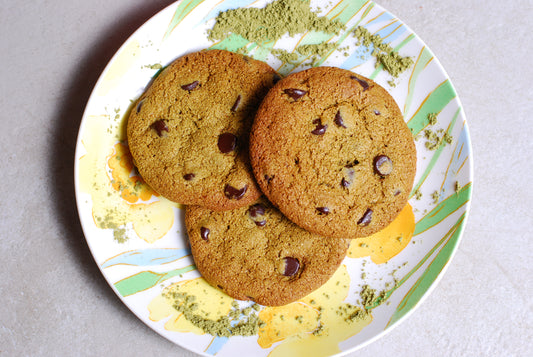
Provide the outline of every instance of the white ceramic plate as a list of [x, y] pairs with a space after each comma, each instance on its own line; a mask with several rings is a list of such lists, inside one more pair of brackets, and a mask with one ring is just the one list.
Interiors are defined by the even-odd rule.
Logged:
[[[381, 336], [409, 314], [431, 290], [442, 275], [459, 243], [469, 208], [473, 175], [470, 141], [464, 113], [452, 84], [436, 58], [421, 40], [402, 22], [373, 2], [356, 0], [311, 1], [312, 8], [321, 7], [321, 15], [345, 22], [347, 30], [336, 36], [308, 33], [261, 46], [234, 36], [215, 44], [206, 39], [206, 30], [212, 27], [218, 11], [247, 6], [262, 7], [265, 1], [237, 0], [182, 0], [166, 8], [143, 25], [126, 41], [107, 66], [92, 93], [81, 123], [75, 157], [75, 179], [77, 203], [82, 227], [94, 258], [110, 285], [126, 305], [144, 322], [160, 334], [183, 347], [204, 355], [232, 356], [237, 355], [277, 356], [331, 355], [355, 350]], [[337, 42], [341, 48], [323, 59], [319, 64], [345, 68], [373, 79], [389, 90], [403, 111], [406, 120], [417, 140], [418, 163], [413, 196], [407, 206], [389, 228], [370, 238], [354, 241], [340, 269], [326, 285], [301, 301], [280, 308], [263, 307], [258, 316], [267, 324], [254, 336], [224, 338], [206, 334], [186, 320], [161, 293], [179, 286], [181, 290], [196, 295], [201, 309], [210, 310], [209, 318], [224, 316], [231, 310], [231, 299], [206, 284], [196, 270], [188, 248], [182, 209], [177, 205], [159, 197], [146, 186], [134, 171], [125, 140], [124, 125], [130, 106], [161, 68], [186, 53], [207, 48], [243, 49], [250, 56], [265, 61], [284, 74], [306, 68], [282, 63], [270, 54], [272, 47], [293, 51], [296, 43]], [[402, 55], [412, 57], [416, 63], [390, 85], [391, 76], [376, 64], [367, 47], [359, 45], [351, 33], [358, 25], [378, 34]], [[382, 299], [367, 309], [364, 318], [351, 320], [336, 312], [359, 302], [359, 294], [364, 284], [382, 293]], [[442, 144], [435, 150], [427, 150], [422, 134], [427, 127], [436, 130], [441, 129], [453, 137], [452, 144]], [[438, 114], [438, 124], [429, 126], [427, 116], [431, 113]], [[323, 334], [313, 334], [321, 324]], [[414, 195], [415, 190], [423, 194], [418, 200]]]

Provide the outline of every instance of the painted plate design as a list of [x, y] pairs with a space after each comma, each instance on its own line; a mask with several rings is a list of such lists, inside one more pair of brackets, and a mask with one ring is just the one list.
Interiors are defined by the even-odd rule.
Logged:
[[[147, 22], [126, 41], [107, 66], [92, 93], [81, 123], [75, 157], [75, 179], [78, 208], [83, 230], [95, 260], [110, 285], [128, 307], [144, 322], [160, 334], [183, 347], [203, 355], [232, 356], [236, 355], [279, 356], [331, 355], [355, 350], [383, 335], [412, 311], [436, 284], [456, 250], [466, 221], [471, 195], [473, 171], [470, 140], [464, 112], [449, 78], [431, 51], [406, 25], [375, 3], [361, 0], [310, 1], [312, 10], [320, 7], [320, 15], [343, 22], [347, 27], [337, 36], [310, 32], [262, 44], [252, 43], [237, 35], [232, 35], [220, 42], [208, 41], [206, 31], [212, 27], [218, 12], [241, 7], [264, 7], [265, 1], [239, 0], [181, 0], [163, 10]], [[238, 50], [268, 63], [284, 75], [309, 67], [309, 58], [299, 54], [296, 60], [286, 64], [272, 54], [271, 50], [281, 48], [295, 54], [296, 45], [326, 43], [335, 44], [334, 48], [312, 64], [345, 68], [375, 80], [391, 93], [399, 105], [416, 140], [418, 158], [416, 179], [409, 203], [390, 226], [371, 237], [354, 240], [342, 265], [328, 283], [302, 300], [282, 307], [262, 307], [254, 312], [264, 323], [253, 336], [218, 337], [205, 333], [193, 324], [176, 307], [175, 290], [196, 296], [197, 314], [207, 321], [228, 318], [233, 326], [247, 318], [249, 303], [235, 301], [204, 282], [196, 269], [188, 245], [182, 207], [161, 197], [147, 186], [135, 171], [125, 138], [125, 123], [131, 105], [162, 68], [183, 54], [207, 48]], [[359, 44], [353, 33], [360, 26], [379, 36], [402, 56], [410, 56], [414, 61], [412, 67], [394, 79], [372, 55], [373, 45]], [[371, 299], [361, 292], [371, 291]]]

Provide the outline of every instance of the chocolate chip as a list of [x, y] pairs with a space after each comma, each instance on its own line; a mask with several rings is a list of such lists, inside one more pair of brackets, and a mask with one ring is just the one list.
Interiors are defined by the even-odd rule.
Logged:
[[373, 164], [374, 168], [374, 169], [376, 173], [382, 176], [386, 176], [390, 174], [391, 173], [393, 169], [393, 165], [391, 160], [388, 156], [384, 155], [379, 155], [374, 158]]
[[398, 196], [402, 191], [399, 189], [398, 189], [394, 192], [394, 196]]
[[194, 81], [194, 82], [180, 86], [184, 90], [190, 91], [195, 90], [199, 83], [198, 81]]
[[328, 207], [317, 207], [316, 209], [319, 213], [321, 215], [327, 215], [331, 212], [330, 211]]
[[217, 285], [217, 286], [220, 290], [224, 290], [224, 289], [221, 285]]
[[377, 115], [381, 115], [380, 111], [379, 111], [375, 109], [374, 110], [374, 114]]
[[316, 126], [314, 130], [311, 131], [312, 134], [317, 135], [322, 135], [326, 132], [327, 128], [327, 125], [322, 125], [321, 120], [319, 119], [315, 119], [313, 122]]
[[346, 188], [347, 188], [352, 184], [344, 178], [342, 178], [341, 183], [341, 187]]
[[241, 95], [238, 95], [237, 99], [236, 100], [231, 109], [232, 112], [236, 112], [237, 109], [240, 103], [241, 99]]
[[219, 135], [218, 140], [218, 146], [219, 150], [223, 153], [228, 153], [234, 151], [236, 146], [237, 137], [234, 135], [230, 133], [224, 133]]
[[293, 88], [289, 89], [285, 89], [284, 92], [290, 97], [296, 101], [297, 100], [304, 96], [307, 92], [307, 91], [299, 89]]
[[169, 129], [167, 125], [164, 120], [161, 119], [153, 123], [151, 126], [157, 133], [159, 137], [165, 136], [169, 131]]
[[230, 199], [234, 199], [238, 200], [242, 198], [244, 195], [247, 189], [247, 185], [245, 185], [242, 189], [238, 189], [228, 184], [226, 184], [224, 189], [224, 193], [227, 198]]
[[262, 204], [258, 203], [251, 206], [248, 211], [251, 217], [255, 217], [259, 215], [264, 215], [265, 213], [265, 208]]
[[255, 224], [260, 227], [264, 226], [265, 224], [266, 226], [266, 220], [261, 220], [263, 221], [255, 221]]
[[336, 113], [334, 121], [337, 126], [345, 128], [347, 127], [344, 124], [343, 119], [340, 113], [340, 110]]
[[366, 226], [370, 224], [372, 219], [372, 214], [373, 212], [369, 207], [365, 212], [361, 218], [357, 223], [360, 226]]
[[201, 238], [205, 240], [206, 241], [208, 241], [210, 230], [208, 228], [202, 227], [201, 228], [200, 232], [201, 234]]
[[359, 164], [359, 161], [357, 160], [353, 160], [352, 162], [348, 162], [345, 166], [347, 168], [351, 168]]
[[190, 174], [185, 174], [183, 177], [184, 179], [188, 181], [192, 180], [195, 176], [195, 174], [193, 173], [188, 173]]
[[299, 263], [298, 259], [291, 257], [286, 257], [284, 258], [285, 264], [285, 268], [283, 274], [285, 276], [289, 276], [287, 277], [293, 276], [297, 273], [300, 267], [300, 263]]
[[264, 175], [264, 179], [267, 181], [267, 185], [268, 184], [272, 181], [273, 177], [274, 176]]
[[369, 89], [369, 84], [365, 81], [355, 76], [350, 76], [352, 77], [350, 78], [356, 80], [362, 87], [364, 92], [365, 91]]
[[136, 112], [139, 113], [142, 107], [144, 100], [144, 99], [140, 101], [139, 101], [136, 108]]

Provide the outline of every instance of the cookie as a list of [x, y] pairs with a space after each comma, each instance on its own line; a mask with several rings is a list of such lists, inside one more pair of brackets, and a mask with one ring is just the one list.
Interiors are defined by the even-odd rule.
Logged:
[[305, 229], [324, 236], [338, 238], [354, 238], [368, 236], [390, 224], [405, 205], [412, 187], [416, 169], [416, 150], [413, 138], [396, 103], [386, 90], [371, 80], [344, 69], [328, 67], [317, 67], [290, 75], [277, 83], [269, 92], [261, 104], [253, 125], [250, 140], [251, 161], [255, 176], [263, 192], [289, 219]]
[[260, 304], [270, 306], [284, 305], [304, 297], [322, 285], [333, 275], [345, 256], [349, 245], [349, 239], [326, 239], [302, 229], [287, 219], [263, 197], [249, 206], [229, 211], [217, 212], [197, 206], [186, 206], [185, 221], [189, 237], [192, 254], [197, 267], [205, 280], [234, 298], [241, 300], [252, 300]]
[[216, 210], [227, 210], [247, 205], [260, 197], [260, 191], [254, 181], [248, 154], [248, 136], [258, 104], [279, 77], [273, 69], [265, 63], [228, 51], [211, 50], [188, 54], [171, 63], [153, 82], [132, 108], [127, 125], [128, 144], [136, 166], [143, 179], [156, 191], [168, 199], [183, 204], [201, 205]]

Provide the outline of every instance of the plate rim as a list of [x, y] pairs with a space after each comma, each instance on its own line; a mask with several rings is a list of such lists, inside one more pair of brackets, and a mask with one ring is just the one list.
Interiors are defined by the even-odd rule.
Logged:
[[[463, 119], [468, 157], [468, 176], [470, 187], [466, 203], [458, 209], [464, 210], [465, 216], [458, 229], [459, 234], [454, 244], [447, 262], [416, 304], [401, 317], [370, 338], [344, 351], [337, 353], [331, 356], [343, 356], [361, 349], [373, 343], [386, 335], [409, 318], [434, 291], [446, 273], [456, 254], [459, 246], [464, 237], [464, 232], [470, 215], [474, 184], [474, 158], [471, 137], [464, 107], [449, 75], [438, 58], [422, 38], [400, 18], [374, 0], [371, 0], [367, 3], [373, 3], [398, 20], [429, 52], [433, 57], [438, 69], [449, 82], [459, 108], [459, 118]], [[149, 321], [135, 311], [125, 300], [98, 263], [94, 246], [89, 238], [88, 225], [85, 218], [81, 213], [82, 202], [79, 175], [79, 164], [80, 152], [83, 146], [82, 141], [83, 130], [87, 121], [88, 110], [95, 98], [97, 89], [103, 81], [111, 66], [122, 51], [137, 34], [150, 22], [163, 15], [179, 4], [182, 0], [177, 0], [158, 11], [147, 19], [128, 36], [117, 49], [104, 67], [91, 91], [80, 120], [74, 153], [74, 187], [77, 212], [84, 237], [94, 261], [105, 280], [119, 299], [136, 317], [157, 334], [184, 349], [203, 356], [213, 356], [203, 351], [184, 345], [179, 341], [171, 338], [152, 326]]]

